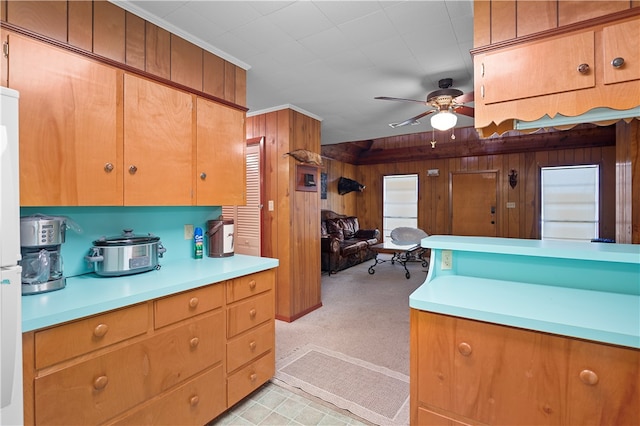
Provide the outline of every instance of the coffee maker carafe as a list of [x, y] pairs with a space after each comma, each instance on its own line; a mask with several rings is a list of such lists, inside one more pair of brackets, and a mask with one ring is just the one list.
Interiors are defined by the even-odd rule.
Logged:
[[64, 288], [67, 282], [63, 274], [63, 263], [61, 253], [61, 246], [65, 241], [66, 225], [66, 218], [53, 216], [35, 215], [31, 216], [21, 217], [20, 231], [22, 259], [20, 263], [22, 267], [22, 294], [26, 295], [47, 292]]

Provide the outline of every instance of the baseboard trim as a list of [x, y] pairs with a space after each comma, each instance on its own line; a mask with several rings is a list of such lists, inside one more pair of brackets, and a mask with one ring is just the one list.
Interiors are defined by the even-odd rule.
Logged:
[[292, 316], [286, 316], [278, 314], [275, 315], [275, 319], [287, 322], [292, 322], [313, 311], [323, 306], [321, 301], [320, 303], [298, 313]]

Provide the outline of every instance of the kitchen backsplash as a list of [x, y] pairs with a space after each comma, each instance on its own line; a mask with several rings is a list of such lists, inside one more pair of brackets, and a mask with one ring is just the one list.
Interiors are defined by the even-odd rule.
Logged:
[[[69, 217], [74, 223], [66, 232], [66, 240], [62, 247], [63, 271], [66, 278], [92, 272], [94, 268], [85, 261], [84, 257], [93, 245], [93, 241], [103, 236], [108, 237], [119, 235], [126, 229], [132, 229], [135, 234], [151, 234], [160, 237], [162, 244], [167, 250], [163, 258], [159, 259], [160, 265], [171, 260], [189, 258], [193, 256], [193, 238], [186, 240], [184, 236], [184, 225], [189, 224], [206, 230], [206, 220], [218, 219], [221, 214], [221, 207], [161, 207], [21, 207], [21, 216], [40, 214]], [[205, 238], [205, 248], [208, 242]]]

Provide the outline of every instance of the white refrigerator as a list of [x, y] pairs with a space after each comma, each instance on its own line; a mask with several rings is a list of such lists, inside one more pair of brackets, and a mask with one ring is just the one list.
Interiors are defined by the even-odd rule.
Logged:
[[21, 285], [21, 268], [18, 264], [21, 258], [20, 246], [19, 187], [18, 106], [19, 92], [0, 86], [0, 238], [0, 425], [23, 425], [22, 346]]

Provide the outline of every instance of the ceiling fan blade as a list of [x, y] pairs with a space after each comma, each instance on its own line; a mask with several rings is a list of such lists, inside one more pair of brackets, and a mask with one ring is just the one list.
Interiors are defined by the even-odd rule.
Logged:
[[399, 98], [389, 97], [376, 97], [373, 99], [382, 100], [400, 101], [405, 102], [413, 102], [422, 104], [426, 104], [426, 102], [425, 101], [410, 99]]
[[461, 95], [455, 98], [454, 97], [454, 102], [461, 104], [466, 103], [473, 102], [474, 100], [474, 92], [470, 92]]
[[419, 124], [418, 120], [436, 111], [434, 110], [429, 110], [418, 115], [398, 123], [390, 123], [389, 126], [393, 128], [401, 127], [406, 125], [413, 124]]
[[474, 117], [474, 108], [460, 105], [462, 106], [455, 106], [453, 109], [456, 113], [470, 117]]

